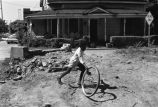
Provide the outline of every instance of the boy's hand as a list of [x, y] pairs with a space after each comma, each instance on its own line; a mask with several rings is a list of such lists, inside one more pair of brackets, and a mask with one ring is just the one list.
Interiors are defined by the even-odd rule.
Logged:
[[90, 75], [91, 75], [91, 71], [90, 73], [88, 67], [84, 62], [85, 70], [87, 70], [87, 74]]
[[87, 65], [84, 63], [83, 64], [85, 67], [85, 69], [88, 69]]

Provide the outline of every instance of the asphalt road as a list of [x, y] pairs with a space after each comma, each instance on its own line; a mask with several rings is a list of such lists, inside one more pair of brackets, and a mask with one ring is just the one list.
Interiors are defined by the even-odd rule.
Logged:
[[7, 42], [5, 41], [0, 41], [0, 60], [4, 60], [5, 58], [9, 58], [10, 56], [11, 47], [17, 46], [17, 44], [7, 44]]

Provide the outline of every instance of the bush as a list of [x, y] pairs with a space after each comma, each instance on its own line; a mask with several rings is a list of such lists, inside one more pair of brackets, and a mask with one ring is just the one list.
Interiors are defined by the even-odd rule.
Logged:
[[9, 29], [10, 33], [14, 33], [18, 31], [20, 29], [24, 29], [26, 32], [28, 28], [27, 27], [27, 23], [23, 20], [15, 20], [15, 21], [10, 23], [9, 25]]
[[[30, 43], [30, 45], [28, 46], [35, 47], [45, 47], [58, 48], [63, 47], [61, 46], [65, 43], [68, 43], [72, 45], [70, 46], [74, 48], [79, 46], [79, 43], [80, 39], [76, 40], [75, 40], [72, 38], [56, 38], [48, 39], [42, 38], [38, 38], [34, 37], [36, 38], [31, 38]], [[26, 41], [29, 39], [25, 39]]]
[[66, 38], [54, 38], [50, 39], [40, 38], [33, 38], [32, 40], [31, 38], [30, 45], [32, 47], [45, 47], [60, 48], [64, 43], [68, 43], [72, 45], [73, 47], [74, 43], [73, 39], [69, 38], [70, 39]]
[[73, 44], [73, 39], [69, 38], [52, 38], [51, 41], [51, 47], [58, 48], [60, 48], [64, 43], [68, 43], [72, 45], [73, 47], [74, 42]]
[[5, 21], [5, 20], [0, 19], [0, 33], [4, 33], [8, 32], [8, 26]]
[[114, 47], [119, 47], [134, 46], [136, 44], [141, 43], [139, 42], [144, 43], [141, 45], [146, 45], [146, 38], [145, 40], [143, 36], [113, 36], [110, 38], [110, 42], [112, 43]]
[[51, 47], [51, 43], [53, 41], [50, 39], [45, 39], [45, 46], [47, 47]]
[[58, 48], [60, 48], [62, 45], [62, 43], [60, 39], [58, 38], [53, 38], [51, 43], [51, 47]]
[[33, 38], [30, 42], [30, 46], [33, 47], [41, 47], [45, 46], [46, 43], [46, 39], [42, 38]]
[[112, 36], [110, 39], [110, 43], [112, 43], [114, 47], [122, 47], [133, 46], [137, 45], [138, 47], [138, 45], [143, 46], [147, 46], [148, 44], [148, 39], [150, 39], [150, 44], [153, 45], [158, 45], [158, 35], [153, 35], [149, 36]]
[[150, 44], [153, 45], [158, 45], [158, 35], [152, 35], [150, 36], [146, 36], [144, 37], [147, 42], [148, 40], [149, 37], [150, 39]]

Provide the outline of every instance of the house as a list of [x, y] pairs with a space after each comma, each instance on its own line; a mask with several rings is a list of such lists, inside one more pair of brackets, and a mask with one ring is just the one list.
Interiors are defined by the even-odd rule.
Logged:
[[41, 0], [40, 5], [42, 9], [42, 11], [29, 15], [26, 17], [33, 26], [32, 25], [32, 30], [38, 35], [43, 35], [47, 33], [53, 37], [62, 38], [73, 38], [77, 39], [83, 37], [81, 36], [86, 35], [90, 38], [90, 42], [99, 44], [107, 42], [109, 42], [111, 36], [130, 36], [128, 35], [137, 36], [142, 36], [146, 34], [146, 28], [145, 16], [148, 14], [145, 12], [147, 1], [145, 0]]

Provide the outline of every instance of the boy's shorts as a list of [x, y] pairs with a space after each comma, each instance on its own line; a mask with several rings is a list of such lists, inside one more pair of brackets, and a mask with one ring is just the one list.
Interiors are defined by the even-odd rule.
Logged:
[[67, 67], [74, 68], [76, 65], [77, 67], [78, 62], [69, 62], [69, 64], [65, 66]]

